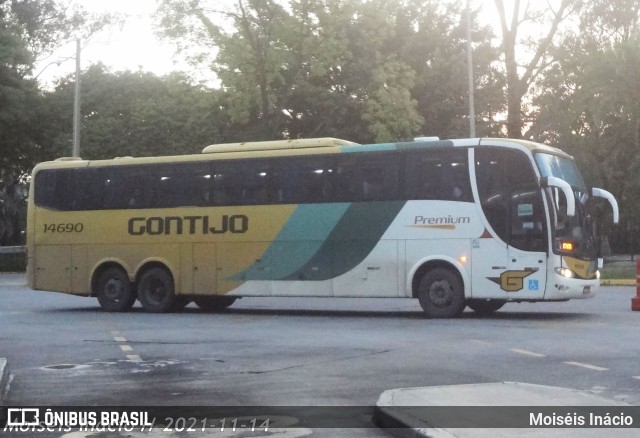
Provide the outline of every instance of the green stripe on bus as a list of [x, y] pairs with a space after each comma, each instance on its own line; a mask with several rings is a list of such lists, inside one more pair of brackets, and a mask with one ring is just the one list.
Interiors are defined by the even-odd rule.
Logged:
[[[333, 204], [303, 204], [298, 206], [282, 229], [261, 257], [259, 265], [255, 264], [232, 278], [238, 280], [260, 280], [279, 279], [291, 275], [302, 268], [320, 249], [338, 222], [349, 208], [350, 203], [335, 203]], [[264, 266], [269, 267], [266, 272]]]
[[373, 249], [405, 204], [405, 200], [386, 202], [356, 203], [352, 204], [314, 256], [298, 270], [285, 277], [271, 277], [275, 280], [299, 280], [316, 281], [327, 280], [342, 275], [357, 266]]
[[363, 152], [368, 152], [387, 151], [396, 150], [396, 143], [387, 143], [385, 144], [358, 145], [343, 146], [340, 148], [342, 153]]

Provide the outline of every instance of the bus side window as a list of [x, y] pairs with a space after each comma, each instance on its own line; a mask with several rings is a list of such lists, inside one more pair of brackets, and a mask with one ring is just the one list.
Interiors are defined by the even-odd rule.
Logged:
[[358, 163], [354, 154], [339, 154], [336, 161], [335, 174], [332, 175], [332, 192], [331, 196], [335, 202], [358, 202], [363, 200], [363, 185], [361, 179], [361, 175], [357, 165]]
[[229, 162], [219, 162], [213, 164], [212, 175], [212, 204], [217, 206], [238, 205], [242, 204], [243, 188], [244, 184], [241, 171], [243, 163], [239, 162], [227, 161]]
[[211, 173], [210, 166], [205, 163], [186, 163], [182, 166], [168, 166], [164, 165], [154, 166], [152, 173], [153, 174], [155, 198], [154, 207], [162, 207], [199, 206], [205, 206], [210, 204], [210, 187]]
[[240, 203], [248, 205], [264, 205], [270, 203], [269, 194], [269, 187], [271, 175], [271, 169], [269, 163], [259, 160], [252, 160], [247, 162], [242, 166], [241, 189], [241, 198]]
[[292, 161], [293, 170], [289, 175], [286, 181], [286, 194], [285, 199], [289, 199], [293, 203], [320, 203], [329, 201], [330, 191], [330, 175], [335, 171], [329, 166], [328, 161], [325, 157], [311, 156]]
[[73, 170], [73, 180], [71, 183], [70, 192], [72, 195], [70, 209], [74, 211], [99, 210], [102, 208], [102, 200], [103, 196], [102, 185], [102, 169], [96, 168], [78, 168]]
[[511, 246], [520, 249], [530, 251], [544, 251], [546, 247], [544, 213], [541, 194], [531, 163], [525, 154], [519, 151], [496, 148], [477, 148], [475, 152], [476, 160], [476, 176], [481, 205], [486, 218], [491, 226], [501, 239]]
[[432, 200], [449, 200], [469, 202], [473, 201], [471, 191], [467, 161], [467, 149], [442, 149], [441, 150], [411, 151], [406, 153], [407, 167], [407, 195], [409, 199]]
[[104, 192], [103, 209], [126, 209], [151, 208], [153, 199], [153, 187], [152, 166], [134, 166], [128, 166], [109, 168], [105, 168], [102, 177], [102, 185]]
[[56, 210], [67, 210], [70, 208], [72, 195], [70, 191], [70, 187], [71, 173], [73, 169], [44, 169], [37, 173], [35, 182], [36, 186], [35, 198], [35, 202], [38, 206]]

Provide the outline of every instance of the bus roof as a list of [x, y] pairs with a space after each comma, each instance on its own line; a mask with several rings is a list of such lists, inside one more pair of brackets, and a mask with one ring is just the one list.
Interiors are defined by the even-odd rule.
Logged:
[[197, 161], [207, 154], [216, 159], [240, 159], [254, 157], [263, 157], [335, 153], [351, 153], [453, 147], [488, 147], [493, 146], [524, 148], [532, 152], [546, 152], [571, 158], [571, 156], [559, 149], [535, 142], [518, 139], [496, 138], [477, 138], [445, 140], [420, 138], [413, 141], [372, 144], [361, 144], [337, 138], [325, 137], [302, 139], [216, 144], [205, 147], [202, 154], [194, 154], [170, 156], [136, 157], [117, 157], [112, 159], [90, 160], [84, 160], [72, 157], [63, 157], [51, 162], [40, 163], [36, 168], [47, 167], [66, 167], [105, 166], [141, 163], [159, 163]]
[[292, 139], [288, 140], [263, 141], [253, 142], [230, 143], [209, 145], [203, 149], [202, 153], [215, 153], [238, 152], [274, 150], [289, 149], [313, 148], [326, 147], [334, 147], [358, 145], [358, 143], [336, 138], [326, 137], [324, 138]]

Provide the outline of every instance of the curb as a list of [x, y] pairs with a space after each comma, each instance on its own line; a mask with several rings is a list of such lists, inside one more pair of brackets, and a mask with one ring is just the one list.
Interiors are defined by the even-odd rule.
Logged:
[[634, 279], [603, 279], [601, 280], [600, 281], [600, 285], [603, 286], [636, 286], [636, 280]]
[[8, 383], [9, 379], [9, 369], [7, 361], [5, 358], [0, 358], [0, 406], [4, 405], [3, 401], [6, 394], [6, 387]]
[[[383, 392], [376, 403], [373, 416], [373, 423], [395, 437], [404, 438], [482, 438], [509, 437], [521, 434], [528, 437], [552, 437], [571, 438], [602, 437], [602, 429], [583, 427], [552, 429], [531, 425], [530, 410], [518, 411], [518, 415], [511, 415], [505, 408], [511, 406], [516, 410], [526, 408], [542, 409], [551, 404], [558, 408], [565, 407], [570, 410], [595, 408], [607, 410], [632, 406], [627, 403], [609, 399], [590, 392], [576, 389], [518, 382], [497, 382], [491, 383], [448, 385], [391, 389]], [[616, 429], [616, 437], [636, 437], [638, 432], [630, 429]]]

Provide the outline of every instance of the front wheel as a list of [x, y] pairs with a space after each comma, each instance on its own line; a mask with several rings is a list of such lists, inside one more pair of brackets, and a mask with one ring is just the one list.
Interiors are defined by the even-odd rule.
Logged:
[[139, 300], [145, 311], [155, 313], [163, 313], [173, 310], [176, 299], [173, 280], [170, 274], [164, 268], [154, 267], [144, 272], [138, 282], [137, 292]]
[[98, 275], [96, 286], [96, 295], [102, 310], [109, 312], [120, 312], [127, 311], [131, 309], [136, 300], [136, 296], [127, 275], [122, 269], [116, 267], [112, 267], [106, 269]]
[[488, 299], [472, 299], [467, 301], [467, 305], [477, 314], [480, 316], [486, 316], [490, 315], [494, 313], [506, 304], [506, 300]]
[[425, 274], [420, 281], [418, 289], [418, 297], [420, 305], [429, 318], [448, 318], [460, 316], [466, 306], [463, 284], [461, 280], [455, 273], [448, 269], [444, 268], [435, 268]]

